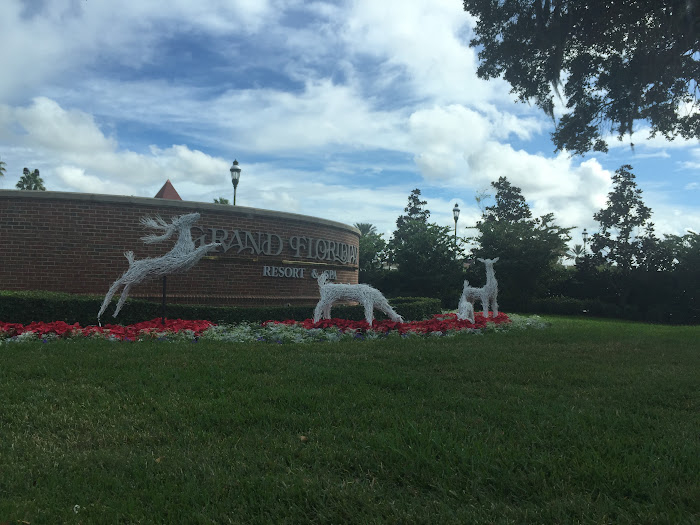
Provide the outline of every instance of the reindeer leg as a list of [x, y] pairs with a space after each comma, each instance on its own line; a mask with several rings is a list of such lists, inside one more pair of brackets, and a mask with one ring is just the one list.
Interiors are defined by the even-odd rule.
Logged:
[[314, 317], [313, 319], [314, 323], [318, 323], [321, 318], [323, 311], [324, 304], [323, 303], [324, 301], [323, 297], [322, 297], [317, 304], [314, 310]]
[[123, 289], [116, 307], [115, 311], [113, 315], [116, 318], [118, 314], [126, 300], [131, 286], [131, 282], [130, 284], [125, 285], [124, 289]]
[[486, 294], [482, 294], [480, 299], [482, 303], [483, 314], [484, 318], [488, 318], [489, 316], [489, 304], [488, 295]]
[[493, 310], [494, 317], [498, 316], [499, 311], [498, 308], [497, 298], [494, 294], [493, 300], [492, 298]]
[[104, 299], [100, 309], [97, 316], [99, 322], [100, 317], [104, 313], [112, 298], [116, 292], [119, 287], [123, 284], [121, 278], [112, 284], [107, 293]]
[[374, 305], [372, 301], [371, 300], [367, 300], [363, 302], [365, 317], [366, 321], [371, 327], [373, 323], [373, 309]]

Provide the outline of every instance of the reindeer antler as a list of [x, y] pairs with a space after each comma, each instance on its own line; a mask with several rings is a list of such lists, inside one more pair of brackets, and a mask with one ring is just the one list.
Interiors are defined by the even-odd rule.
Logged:
[[140, 238], [145, 243], [149, 244], [159, 242], [167, 239], [172, 236], [173, 231], [173, 225], [168, 223], [158, 215], [154, 218], [146, 216], [140, 219], [141, 224], [146, 227], [157, 230], [162, 230], [163, 234], [159, 235], [155, 234], [148, 234]]
[[151, 217], [145, 216], [140, 219], [140, 223], [144, 226], [153, 229], [167, 230], [170, 226], [161, 216]]

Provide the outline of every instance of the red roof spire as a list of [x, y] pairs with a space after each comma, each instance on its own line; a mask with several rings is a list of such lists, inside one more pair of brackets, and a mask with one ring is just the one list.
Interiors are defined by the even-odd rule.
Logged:
[[169, 179], [168, 179], [161, 189], [158, 192], [155, 196], [155, 198], [167, 199], [172, 200], [182, 200], [182, 199], [177, 192], [173, 186]]

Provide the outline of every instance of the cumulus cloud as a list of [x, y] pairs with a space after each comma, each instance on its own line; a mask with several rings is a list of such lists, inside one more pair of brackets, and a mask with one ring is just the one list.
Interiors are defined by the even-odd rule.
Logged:
[[461, 3], [450, 0], [426, 0], [407, 2], [400, 0], [359, 0], [352, 3], [342, 35], [354, 53], [374, 57], [381, 60], [383, 74], [396, 77], [398, 82], [409, 83], [413, 92], [442, 104], [451, 101], [480, 105], [495, 100], [513, 100], [508, 94], [509, 89], [503, 81], [488, 82], [478, 79], [475, 74], [477, 64], [475, 51], [466, 46], [466, 37], [475, 21], [463, 11]]
[[512, 133], [526, 135], [533, 129], [537, 129], [538, 124], [530, 120], [519, 119], [511, 115], [501, 119], [457, 105], [418, 111], [412, 114], [409, 120], [409, 130], [416, 155], [416, 164], [427, 181], [445, 185], [467, 188], [476, 191], [489, 187], [491, 182], [505, 176], [513, 184], [519, 187], [537, 215], [553, 212], [562, 225], [587, 224], [595, 211], [605, 203], [607, 193], [610, 189], [610, 173], [595, 160], [575, 161], [564, 152], [552, 157], [530, 153], [497, 140]]
[[66, 110], [60, 107], [56, 102], [45, 97], [37, 97], [30, 106], [15, 108], [14, 113], [14, 119], [16, 124], [22, 127], [33, 146], [47, 149], [52, 152], [68, 152], [76, 155], [114, 150], [117, 142], [104, 136], [95, 123], [93, 116], [78, 110]]
[[35, 163], [42, 167], [43, 177], [56, 176], [54, 188], [69, 191], [100, 192], [111, 194], [121, 193], [150, 196], [155, 193], [152, 189], [168, 179], [194, 181], [203, 184], [211, 183], [217, 174], [227, 173], [228, 168], [227, 161], [213, 157], [183, 145], [174, 145], [164, 150], [152, 145], [149, 154], [142, 154], [127, 150], [120, 150], [116, 139], [104, 135], [92, 116], [76, 109], [65, 110], [54, 101], [40, 96], [27, 107], [12, 108], [0, 105], [1, 124], [8, 130], [15, 129], [14, 141], [37, 154]]
[[3, 80], [0, 84], [0, 100], [21, 100], [23, 92], [29, 87], [47, 82], [67, 72], [78, 77], [86, 68], [106, 60], [137, 68], [153, 63], [159, 59], [158, 41], [169, 33], [176, 24], [181, 32], [204, 31], [217, 35], [229, 33], [235, 20], [235, 32], [253, 35], [278, 17], [279, 9], [268, 0], [203, 0], [196, 2], [185, 0], [124, 0], [120, 2], [77, 2], [70, 0], [52, 0], [48, 2], [27, 2], [20, 0], [6, 0], [3, 4], [3, 15], [0, 19], [0, 31], [4, 41], [13, 44], [0, 46], [0, 61], [3, 65]]

